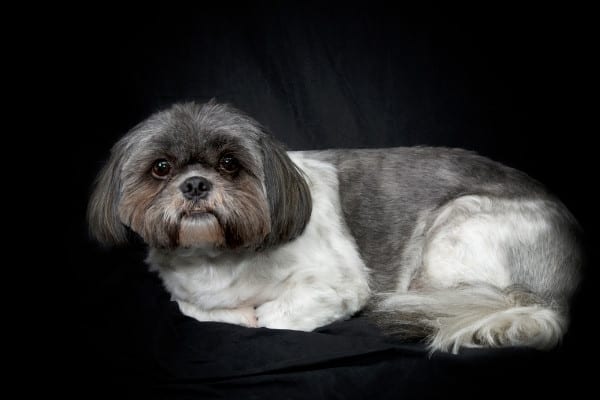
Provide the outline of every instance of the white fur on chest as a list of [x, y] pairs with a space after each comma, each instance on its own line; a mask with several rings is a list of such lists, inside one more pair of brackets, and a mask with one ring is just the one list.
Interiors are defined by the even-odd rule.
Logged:
[[[201, 250], [183, 249], [167, 253], [152, 249], [146, 261], [159, 273], [174, 300], [190, 304], [204, 311], [253, 307], [258, 308], [269, 302], [270, 314], [291, 314], [290, 321], [271, 321], [272, 327], [309, 330], [328, 322], [350, 316], [365, 304], [369, 296], [368, 271], [358, 252], [356, 244], [344, 223], [339, 200], [337, 171], [334, 166], [320, 161], [307, 159], [302, 153], [290, 152], [290, 157], [304, 173], [311, 192], [313, 207], [310, 220], [301, 236], [284, 245], [260, 252], [237, 254], [223, 253], [212, 257], [203, 255]], [[212, 314], [207, 317], [194, 316], [198, 319], [220, 320]], [[305, 315], [294, 317], [297, 311]], [[262, 321], [267, 320], [269, 316], [262, 316]]]

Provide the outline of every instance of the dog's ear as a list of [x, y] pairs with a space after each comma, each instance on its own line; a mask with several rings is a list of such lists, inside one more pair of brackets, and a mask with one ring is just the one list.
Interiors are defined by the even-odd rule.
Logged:
[[120, 199], [122, 186], [121, 177], [121, 172], [127, 145], [126, 140], [122, 140], [116, 143], [112, 149], [110, 158], [99, 173], [96, 179], [91, 197], [88, 204], [87, 217], [90, 235], [104, 245], [110, 245], [123, 244], [127, 242], [127, 230], [120, 220], [118, 210], [118, 204]]
[[307, 182], [301, 172], [288, 156], [284, 148], [269, 135], [265, 135], [261, 139], [262, 145], [266, 192], [270, 210], [271, 226], [271, 232], [266, 238], [262, 248], [292, 240], [302, 233], [310, 217], [312, 209], [312, 201]]

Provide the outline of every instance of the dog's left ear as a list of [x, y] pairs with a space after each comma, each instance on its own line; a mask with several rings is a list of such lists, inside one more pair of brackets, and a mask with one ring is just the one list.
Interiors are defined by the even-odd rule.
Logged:
[[304, 177], [298, 168], [289, 157], [282, 145], [277, 142], [269, 135], [265, 135], [261, 139], [266, 192], [269, 204], [271, 223], [271, 232], [266, 238], [262, 246], [263, 248], [290, 241], [302, 233], [310, 217], [312, 209], [312, 202], [309, 187]]

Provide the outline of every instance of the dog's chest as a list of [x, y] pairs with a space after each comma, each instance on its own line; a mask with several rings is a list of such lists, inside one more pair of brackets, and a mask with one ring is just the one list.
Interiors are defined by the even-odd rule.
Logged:
[[238, 260], [214, 260], [200, 259], [194, 260], [188, 259], [184, 262], [176, 258], [170, 260], [168, 267], [162, 266], [157, 268], [159, 274], [174, 300], [182, 300], [200, 306], [205, 309], [228, 308], [234, 308], [259, 305], [275, 297], [280, 290], [281, 283], [284, 279], [280, 277], [276, 270], [264, 271], [265, 263], [260, 261], [260, 257], [254, 257], [250, 259]]

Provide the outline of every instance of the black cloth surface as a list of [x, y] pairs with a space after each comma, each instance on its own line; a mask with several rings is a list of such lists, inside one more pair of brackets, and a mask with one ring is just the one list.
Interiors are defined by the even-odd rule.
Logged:
[[529, 8], [434, 8], [425, 10], [333, 4], [286, 5], [259, 2], [249, 5], [195, 10], [164, 8], [142, 12], [97, 11], [74, 18], [64, 33], [69, 43], [69, 78], [74, 88], [71, 128], [77, 132], [69, 146], [73, 195], [64, 200], [70, 209], [66, 252], [69, 264], [60, 289], [64, 313], [59, 351], [67, 366], [57, 379], [59, 389], [78, 398], [117, 396], [187, 399], [198, 398], [422, 398], [446, 396], [478, 397], [552, 395], [565, 388], [575, 395], [590, 384], [590, 371], [580, 360], [589, 356], [593, 335], [588, 323], [594, 278], [590, 272], [575, 304], [573, 325], [560, 348], [547, 352], [515, 348], [462, 350], [459, 355], [429, 354], [423, 343], [409, 343], [386, 337], [360, 315], [310, 332], [251, 329], [219, 323], [201, 323], [182, 315], [155, 275], [144, 264], [145, 247], [138, 242], [121, 249], [101, 249], [88, 239], [84, 213], [93, 180], [114, 141], [149, 114], [176, 101], [215, 99], [229, 102], [253, 116], [291, 149], [433, 145], [468, 148], [529, 173], [555, 191], [589, 232], [593, 200], [587, 195], [592, 151], [586, 130], [578, 126], [577, 115], [586, 112], [574, 89], [581, 84], [577, 20], [565, 10]]

